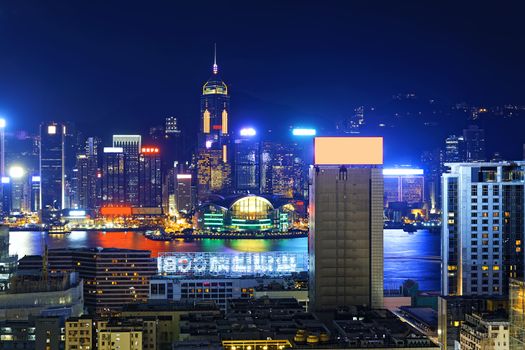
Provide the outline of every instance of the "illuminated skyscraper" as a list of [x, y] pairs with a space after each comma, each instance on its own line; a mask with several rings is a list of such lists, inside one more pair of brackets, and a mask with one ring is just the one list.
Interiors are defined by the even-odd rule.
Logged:
[[139, 201], [138, 198], [139, 174], [138, 176], [139, 168], [139, 157], [142, 139], [140, 135], [113, 135], [113, 147], [118, 147], [122, 148], [126, 159], [126, 202], [133, 206], [137, 206]]
[[231, 188], [231, 167], [229, 163], [224, 161], [224, 154], [222, 150], [210, 149], [200, 149], [198, 155], [197, 163], [198, 179], [197, 189], [200, 197], [202, 198], [211, 193], [221, 193], [228, 192]]
[[300, 197], [304, 196], [304, 190], [307, 186], [307, 173], [305, 169], [305, 163], [302, 157], [302, 151], [300, 147], [297, 143], [285, 143], [265, 141], [261, 146], [261, 157], [260, 164], [261, 172], [260, 179], [261, 193], [281, 196], [287, 198]]
[[65, 175], [65, 158], [64, 145], [65, 127], [63, 124], [51, 122], [41, 124], [40, 129], [40, 137], [41, 141], [40, 148], [40, 167], [41, 187], [40, 208], [45, 209], [62, 209], [64, 205]]
[[446, 164], [451, 168], [448, 173], [443, 174], [442, 241], [442, 295], [508, 295], [509, 278], [523, 279], [525, 275], [524, 253], [525, 225], [524, 211], [525, 205], [524, 183], [525, 162], [501, 162], [497, 163], [458, 163]]
[[484, 130], [474, 125], [470, 125], [468, 128], [463, 130], [463, 137], [465, 144], [465, 161], [469, 162], [484, 161], [486, 160], [485, 147], [485, 134]]
[[230, 98], [228, 94], [228, 87], [220, 77], [215, 55], [211, 78], [203, 85], [200, 106], [200, 129], [198, 141], [198, 149], [197, 153], [198, 161], [198, 192], [201, 197], [213, 192], [228, 192], [231, 188], [231, 167], [229, 157], [230, 150], [229, 149], [229, 106]]
[[210, 144], [212, 148], [220, 148], [224, 145], [227, 145], [229, 141], [229, 111], [230, 97], [228, 93], [228, 87], [220, 77], [215, 53], [212, 75], [208, 81], [203, 85], [200, 106], [200, 129], [201, 137], [199, 141], [199, 147], [205, 147]]
[[192, 178], [191, 174], [176, 174], [176, 190], [175, 195], [176, 203], [176, 207], [178, 211], [186, 212], [187, 213], [191, 211], [193, 207], [192, 184]]
[[[129, 205], [128, 198], [126, 191], [128, 182], [126, 178], [127, 172], [126, 156], [122, 147], [105, 147], [103, 151], [103, 160], [101, 172], [102, 178], [102, 205], [105, 206]], [[138, 175], [137, 177], [137, 184], [138, 182]]]
[[234, 178], [234, 188], [237, 193], [251, 193], [255, 194], [259, 193], [260, 189], [260, 142], [256, 137], [254, 129], [242, 129], [240, 137], [235, 140], [233, 146]]
[[385, 207], [387, 207], [388, 203], [397, 202], [405, 202], [410, 205], [415, 204], [422, 204], [424, 201], [424, 180], [423, 169], [395, 168], [383, 169], [384, 180]]
[[383, 203], [382, 138], [319, 138], [315, 138], [315, 166], [310, 169], [310, 204], [309, 265], [309, 292], [310, 306], [313, 311], [334, 311], [338, 306], [351, 305], [364, 305], [374, 308], [383, 308]]
[[445, 161], [450, 163], [453, 162], [461, 162], [465, 161], [464, 137], [455, 135], [451, 135], [445, 139]]
[[141, 152], [139, 158], [139, 194], [138, 198], [140, 207], [155, 208], [162, 208], [162, 175], [160, 151], [158, 147], [149, 146], [141, 147]]
[[100, 187], [100, 179], [98, 175], [98, 171], [99, 165], [98, 161], [101, 142], [99, 139], [92, 137], [88, 137], [85, 142], [84, 152], [77, 155], [77, 175], [78, 187], [76, 191], [78, 198], [78, 207], [85, 209], [94, 209], [98, 207], [98, 199], [100, 195], [99, 191]]

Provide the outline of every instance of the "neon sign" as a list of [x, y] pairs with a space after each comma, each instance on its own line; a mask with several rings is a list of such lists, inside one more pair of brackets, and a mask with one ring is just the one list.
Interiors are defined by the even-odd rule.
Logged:
[[161, 275], [190, 276], [280, 276], [308, 270], [308, 258], [307, 253], [273, 252], [265, 252], [261, 253], [249, 252], [230, 253], [212, 252], [191, 252], [187, 253], [179, 252], [160, 253], [158, 259], [158, 270]]

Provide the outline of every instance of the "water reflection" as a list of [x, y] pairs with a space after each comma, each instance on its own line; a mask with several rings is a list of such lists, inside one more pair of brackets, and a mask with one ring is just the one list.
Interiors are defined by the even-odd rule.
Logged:
[[[240, 240], [198, 239], [190, 241], [179, 239], [169, 242], [147, 240], [140, 232], [95, 232], [75, 231], [68, 235], [51, 235], [41, 232], [10, 232], [10, 254], [17, 254], [20, 258], [26, 255], [42, 254], [45, 244], [50, 248], [112, 247], [151, 250], [153, 257], [163, 252], [199, 252], [203, 251], [212, 252], [262, 252], [273, 251], [304, 252], [308, 251], [307, 238], [300, 238], [276, 240]], [[414, 279], [418, 281], [421, 290], [439, 290], [440, 270], [440, 233], [431, 233], [425, 230], [419, 230], [411, 235], [401, 230], [385, 230], [384, 239], [384, 277], [386, 289], [398, 288], [406, 279]]]

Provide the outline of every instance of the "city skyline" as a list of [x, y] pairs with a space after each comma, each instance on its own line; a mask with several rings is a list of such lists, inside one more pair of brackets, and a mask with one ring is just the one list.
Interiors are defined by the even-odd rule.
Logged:
[[332, 349], [431, 350], [522, 350], [525, 339], [525, 72], [525, 31], [521, 28], [523, 8], [517, 1], [496, 4], [399, 1], [358, 1], [210, 2], [82, 2], [31, 0], [0, 5], [0, 349], [57, 350], [134, 350], [199, 349], [236, 350]]
[[[321, 9], [308, 2], [297, 8], [292, 2], [252, 13], [244, 6], [236, 6], [232, 13], [214, 5], [198, 11], [190, 5], [167, 5], [150, 8], [151, 13], [142, 13], [136, 3], [128, 3], [124, 12], [116, 5], [96, 6], [87, 8], [67, 6], [7, 6], [2, 13], [4, 25], [0, 30], [15, 29], [4, 33], [0, 88], [0, 112], [15, 130], [49, 120], [75, 122], [80, 130], [93, 134], [100, 122], [121, 133], [143, 132], [169, 115], [178, 116], [181, 127], [191, 134], [197, 132], [199, 123], [198, 90], [211, 73], [214, 43], [217, 43], [217, 60], [233, 95], [231, 112], [232, 128], [241, 128], [240, 120], [262, 130], [269, 129], [277, 119], [285, 125], [315, 124], [318, 129], [330, 132], [362, 106], [375, 108], [382, 115], [394, 115], [399, 106], [391, 101], [393, 95], [415, 93], [418, 100], [415, 109], [430, 117], [434, 109], [416, 107], [431, 100], [445, 112], [453, 105], [464, 101], [473, 106], [525, 105], [520, 94], [521, 70], [512, 70], [510, 62], [519, 62], [524, 53], [518, 44], [524, 38], [510, 19], [518, 6], [511, 4], [496, 11], [479, 4], [473, 9], [457, 4], [453, 7], [422, 5], [411, 2], [401, 4], [360, 5], [335, 2], [333, 6]], [[403, 124], [394, 132], [373, 128], [367, 132], [387, 137], [387, 148], [406, 152], [426, 139], [413, 134], [415, 130], [427, 131], [422, 125], [413, 131]], [[210, 33], [196, 24], [211, 19], [214, 15], [225, 19], [222, 29]], [[258, 28], [274, 13], [280, 14], [266, 37]], [[502, 144], [497, 150], [516, 160], [521, 151]], [[393, 137], [414, 135], [406, 148], [388, 140]], [[96, 25], [90, 27], [89, 16], [98, 10], [108, 13], [108, 18], [98, 18]], [[519, 137], [508, 123], [496, 121], [501, 130]], [[299, 18], [317, 19], [318, 26], [310, 27]], [[41, 40], [33, 40], [35, 25], [41, 29]], [[71, 23], [66, 15], [77, 16], [78, 22]], [[428, 140], [439, 130], [429, 129]], [[294, 43], [288, 50], [282, 50], [286, 42]], [[59, 31], [60, 25], [68, 25], [69, 31]], [[112, 36], [103, 36], [103, 30], [111, 31]], [[56, 22], [56, 26], [45, 26], [48, 21]], [[240, 24], [247, 30], [236, 31]], [[111, 136], [104, 130], [103, 138]], [[454, 122], [447, 119], [442, 125]], [[503, 134], [494, 132], [497, 139]]]

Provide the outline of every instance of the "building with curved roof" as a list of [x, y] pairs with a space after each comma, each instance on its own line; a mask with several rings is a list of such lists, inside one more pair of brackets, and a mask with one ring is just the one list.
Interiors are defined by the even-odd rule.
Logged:
[[270, 196], [261, 196], [249, 194], [247, 195], [239, 195], [227, 197], [220, 197], [215, 200], [205, 203], [198, 208], [196, 219], [196, 225], [199, 229], [215, 231], [264, 231], [285, 232], [289, 230], [292, 226], [295, 214], [295, 208], [289, 201], [284, 199]]

